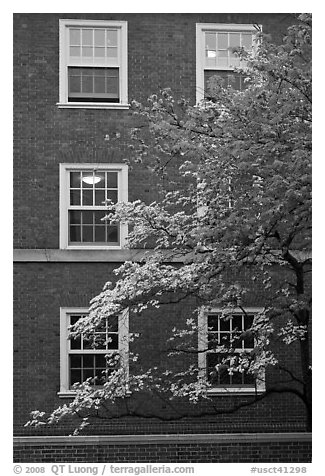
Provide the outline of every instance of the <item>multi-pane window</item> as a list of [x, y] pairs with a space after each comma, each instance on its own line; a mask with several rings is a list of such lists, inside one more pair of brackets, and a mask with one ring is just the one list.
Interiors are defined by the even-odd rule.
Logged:
[[[207, 362], [207, 379], [212, 385], [219, 386], [244, 386], [242, 385], [254, 386], [254, 377], [250, 374], [246, 372], [230, 371], [230, 367], [236, 366], [239, 354], [245, 351], [251, 351], [254, 347], [254, 337], [250, 334], [243, 333], [252, 326], [254, 316], [251, 314], [233, 314], [227, 318], [223, 318], [217, 314], [208, 314], [207, 318], [208, 330], [208, 351], [206, 356]], [[226, 348], [224, 352], [219, 349], [223, 346]]]
[[92, 385], [103, 385], [111, 374], [122, 365], [126, 368], [127, 364], [128, 338], [128, 314], [124, 313], [116, 317], [111, 317], [104, 322], [101, 326], [96, 328], [90, 335], [80, 334], [75, 337], [71, 337], [69, 333], [70, 327], [77, 323], [79, 319], [83, 318], [88, 315], [86, 309], [79, 309], [61, 308], [61, 387], [60, 392], [64, 394], [72, 389], [73, 385], [87, 381]]
[[111, 222], [104, 218], [110, 210], [110, 206], [118, 202], [127, 200], [127, 167], [123, 165], [107, 165], [99, 164], [96, 168], [92, 165], [61, 164], [61, 248], [82, 247], [121, 247], [125, 239], [126, 232], [124, 224]]
[[235, 51], [243, 48], [246, 52], [250, 53], [254, 47], [255, 43], [256, 28], [252, 25], [216, 24], [197, 24], [197, 71], [196, 75], [197, 97], [198, 101], [204, 98], [209, 98], [209, 80], [214, 76], [220, 77], [223, 81], [225, 86], [230, 86], [239, 90], [243, 89], [245, 85], [243, 76], [234, 71], [234, 68], [246, 66]]
[[83, 104], [89, 107], [93, 103], [97, 108], [100, 104], [104, 107], [118, 107], [127, 106], [127, 22], [120, 22], [114, 21], [110, 22], [100, 21], [72, 20], [60, 20], [60, 105], [67, 105], [79, 107]]
[[264, 386], [264, 379], [260, 374], [257, 379], [253, 374], [249, 373], [247, 368], [243, 364], [242, 358], [249, 355], [254, 348], [254, 338], [253, 333], [248, 330], [253, 326], [254, 317], [257, 311], [256, 309], [244, 312], [238, 311], [226, 316], [216, 310], [204, 311], [200, 314], [199, 337], [199, 366], [202, 378], [206, 380], [214, 391], [250, 391], [263, 390]]

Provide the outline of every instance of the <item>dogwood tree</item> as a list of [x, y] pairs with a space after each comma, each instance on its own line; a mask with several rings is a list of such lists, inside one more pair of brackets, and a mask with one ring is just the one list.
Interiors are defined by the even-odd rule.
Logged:
[[[281, 45], [274, 45], [262, 33], [252, 55], [240, 49], [241, 69], [233, 73], [245, 75], [245, 87], [240, 91], [226, 85], [217, 77], [211, 79], [208, 98], [195, 106], [185, 99], [175, 99], [169, 89], [151, 96], [145, 105], [133, 101], [134, 125], [131, 131], [133, 167], [147, 168], [156, 178], [159, 195], [154, 203], [147, 204], [140, 201], [110, 205], [107, 220], [129, 224], [128, 247], [148, 249], [140, 260], [128, 261], [115, 270], [116, 282], [107, 282], [101, 293], [92, 300], [89, 315], [78, 322], [72, 330], [72, 337], [79, 333], [91, 336], [96, 328], [127, 309], [131, 320], [134, 313], [143, 315], [169, 303], [191, 300], [195, 305], [183, 329], [176, 325], [171, 331], [169, 350], [175, 354], [197, 352], [197, 335], [200, 331], [197, 316], [204, 309], [221, 308], [221, 318], [227, 320], [235, 308], [245, 312], [245, 296], [261, 279], [268, 298], [249, 328], [236, 338], [245, 339], [249, 335], [254, 337], [254, 347], [233, 359], [233, 341], [217, 346], [224, 351], [224, 360], [215, 367], [226, 364], [228, 372], [244, 372], [258, 379], [270, 366], [285, 373], [291, 382], [266, 385], [266, 391], [237, 406], [255, 403], [273, 393], [291, 392], [301, 399], [306, 408], [307, 428], [311, 426], [311, 374], [309, 325], [311, 309], [311, 294], [309, 284], [311, 237], [311, 15], [301, 15], [296, 25], [289, 28]], [[91, 380], [75, 386], [76, 394], [71, 403], [58, 408], [50, 415], [35, 410], [29, 424], [34, 425], [57, 422], [68, 414], [82, 417], [81, 427], [87, 424], [89, 417], [102, 415], [121, 399], [128, 402], [124, 414], [142, 416], [132, 405], [132, 396], [140, 391], [160, 393], [166, 400], [185, 399], [194, 404], [210, 397], [207, 391], [211, 384], [195, 359], [181, 371], [151, 367], [127, 374], [124, 365], [118, 365], [119, 356], [107, 357], [111, 367], [102, 386], [95, 386]], [[300, 356], [300, 367], [298, 371], [287, 368], [274, 351], [274, 341], [279, 345], [292, 347]], [[243, 269], [249, 269], [250, 277], [244, 285], [236, 279]], [[129, 354], [130, 361], [137, 361], [137, 354]], [[130, 340], [142, 337], [130, 336]]]

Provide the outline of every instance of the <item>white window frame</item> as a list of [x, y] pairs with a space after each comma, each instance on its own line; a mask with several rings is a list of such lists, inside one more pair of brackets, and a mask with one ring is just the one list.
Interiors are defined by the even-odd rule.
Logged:
[[[127, 51], [128, 47], [127, 42], [127, 21], [113, 21], [92, 20], [60, 19], [59, 22], [59, 87], [59, 102], [56, 104], [61, 108], [75, 108], [110, 109], [125, 109], [129, 108], [128, 99], [128, 75], [127, 66], [128, 68]], [[112, 63], [112, 67], [119, 67], [119, 93], [120, 103], [98, 102], [68, 102], [68, 72], [69, 60], [68, 49], [69, 45], [68, 41], [69, 27], [107, 28], [112, 27], [118, 29], [119, 45], [118, 57], [115, 63]], [[83, 62], [82, 66], [96, 66], [93, 64]]]
[[[213, 23], [197, 23], [196, 26], [196, 102], [198, 103], [204, 100], [204, 77], [205, 63], [205, 44], [204, 40], [205, 36], [205, 32], [211, 31], [212, 32], [227, 32], [250, 33], [257, 33], [257, 28], [251, 24], [229, 24], [223, 23], [219, 24]], [[233, 71], [233, 67], [229, 66], [216, 66], [214, 67], [209, 67], [210, 71], [212, 69], [225, 71], [226, 70]], [[258, 28], [261, 28], [260, 24]]]
[[[221, 313], [223, 311], [219, 308], [211, 308], [203, 307], [200, 312], [198, 318], [198, 360], [199, 378], [203, 381], [207, 382], [206, 354], [214, 351], [208, 351], [208, 315]], [[265, 391], [265, 371], [263, 370], [256, 379], [256, 386], [247, 387], [241, 386], [209, 387], [206, 393], [213, 395], [231, 395], [235, 394], [256, 395]], [[261, 312], [264, 308], [250, 307], [245, 309], [246, 313], [255, 315]], [[235, 314], [243, 314], [243, 310], [239, 308], [236, 308], [231, 311]]]
[[101, 170], [118, 172], [118, 202], [128, 202], [128, 166], [125, 164], [80, 163], [76, 164], [69, 164], [61, 163], [60, 166], [60, 249], [98, 250], [103, 249], [122, 249], [125, 245], [128, 232], [128, 227], [126, 223], [120, 223], [120, 245], [82, 245], [69, 245], [68, 238], [69, 231], [68, 226], [68, 211], [70, 207], [69, 188], [69, 171], [88, 170]]
[[[68, 328], [70, 321], [70, 315], [77, 314], [88, 314], [89, 309], [84, 307], [61, 307], [60, 310], [60, 390], [58, 393], [59, 397], [73, 397], [77, 393], [69, 388], [69, 332]], [[120, 361], [125, 371], [126, 379], [128, 379], [129, 371], [129, 313], [127, 309], [118, 316], [118, 352], [120, 356]], [[104, 354], [117, 353], [116, 349], [111, 351], [107, 350]], [[84, 351], [84, 353], [96, 353], [96, 349], [89, 351]], [[103, 353], [102, 350], [97, 353]]]

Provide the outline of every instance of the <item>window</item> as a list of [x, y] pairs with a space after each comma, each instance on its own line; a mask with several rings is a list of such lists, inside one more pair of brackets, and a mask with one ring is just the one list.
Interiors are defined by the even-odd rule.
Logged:
[[60, 97], [59, 107], [99, 107], [122, 108], [128, 107], [127, 100], [127, 22], [123, 21], [60, 20]]
[[109, 210], [109, 204], [128, 200], [128, 186], [127, 165], [121, 164], [60, 164], [60, 249], [73, 248], [120, 248], [124, 245], [127, 233], [127, 225], [119, 223], [111, 223], [103, 219]]
[[244, 356], [252, 351], [254, 347], [254, 337], [250, 332], [246, 332], [251, 328], [255, 315], [262, 309], [252, 308], [244, 311], [236, 310], [230, 315], [226, 317], [221, 315], [221, 311], [216, 309], [206, 310], [202, 310], [199, 317], [199, 367], [201, 375], [210, 385], [209, 392], [216, 393], [232, 393], [236, 392], [243, 393], [252, 393], [264, 391], [265, 387], [264, 376], [264, 372], [256, 378], [245, 370], [241, 371], [236, 371], [236, 366], [239, 356]]
[[241, 90], [244, 86], [244, 76], [234, 72], [234, 68], [245, 66], [233, 49], [240, 47], [249, 52], [253, 49], [257, 30], [254, 25], [244, 24], [197, 24], [196, 36], [196, 76], [197, 102], [209, 96], [208, 91], [208, 83], [210, 78], [217, 75], [223, 79], [226, 86], [231, 85], [233, 88]]
[[104, 383], [109, 375], [116, 369], [118, 365], [123, 365], [127, 373], [128, 371], [128, 313], [124, 312], [119, 317], [111, 318], [89, 338], [83, 335], [73, 338], [69, 338], [69, 326], [74, 324], [81, 318], [87, 315], [89, 309], [83, 308], [60, 308], [60, 370], [61, 382], [59, 395], [63, 396], [71, 394], [73, 384], [83, 382], [88, 379], [91, 385], [100, 385]]

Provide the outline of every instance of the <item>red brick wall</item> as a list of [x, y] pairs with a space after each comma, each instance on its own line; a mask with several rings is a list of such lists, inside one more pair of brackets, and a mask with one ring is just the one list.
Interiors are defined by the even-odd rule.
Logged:
[[[292, 15], [281, 14], [61, 14], [14, 14], [14, 248], [56, 249], [59, 245], [59, 164], [68, 162], [115, 163], [121, 162], [131, 154], [128, 148], [127, 133], [131, 123], [130, 111], [114, 110], [59, 109], [56, 104], [59, 99], [59, 18], [70, 18], [128, 20], [128, 57], [129, 99], [143, 100], [152, 93], [164, 87], [171, 87], [177, 95], [181, 94], [195, 101], [195, 22], [261, 23], [265, 32], [272, 32], [273, 38], [278, 39], [292, 21]], [[14, 392], [15, 414], [15, 429], [18, 434], [29, 431], [23, 427], [32, 409], [51, 410], [63, 402], [57, 396], [59, 385], [59, 307], [87, 307], [90, 299], [98, 293], [106, 281], [114, 279], [112, 272], [115, 265], [107, 263], [26, 263], [16, 263], [14, 270], [15, 286], [14, 334], [15, 380]], [[157, 421], [115, 420], [95, 428], [100, 432], [112, 433], [147, 432], [205, 432], [299, 430], [304, 428], [301, 404], [295, 397], [288, 396], [272, 397], [269, 404], [261, 403], [256, 408], [208, 419], [191, 419], [179, 422], [161, 423]], [[146, 344], [142, 349], [143, 359], [162, 359], [158, 351], [165, 340], [167, 330], [181, 323], [190, 314], [190, 307], [176, 306], [131, 322], [131, 331], [142, 332]], [[132, 170], [129, 175], [129, 200], [140, 199], [150, 202], [157, 196], [151, 175], [140, 167]], [[256, 289], [248, 300], [253, 305], [265, 304], [261, 289]], [[227, 408], [236, 397], [218, 399], [219, 408]], [[116, 131], [121, 133], [121, 141], [105, 141], [106, 134], [113, 136]], [[68, 427], [41, 430], [52, 433], [67, 433]]]
[[[119, 110], [59, 109], [56, 104], [59, 99], [59, 18], [68, 18], [128, 20], [128, 81], [129, 99], [145, 100], [149, 95], [165, 87], [171, 87], [177, 95], [182, 95], [195, 101], [195, 22], [260, 23], [266, 32], [271, 31], [275, 39], [281, 36], [288, 24], [292, 22], [292, 16], [284, 14], [79, 14], [14, 14], [14, 167], [14, 236], [16, 248], [57, 248], [59, 223], [59, 162], [103, 162], [107, 163], [122, 162], [130, 153], [125, 136], [130, 126], [130, 112]], [[156, 196], [150, 175], [141, 168], [130, 173], [129, 199], [152, 201]], [[104, 140], [106, 134], [114, 135], [118, 130], [122, 137], [117, 146]]]
[[134, 444], [116, 445], [81, 445], [75, 446], [71, 445], [47, 445], [31, 446], [27, 444], [14, 446], [14, 462], [24, 463], [29, 462], [37, 463], [46, 462], [67, 462], [74, 463], [78, 462], [109, 463], [210, 463], [311, 463], [311, 441], [297, 441], [273, 442], [242, 443], [230, 442], [221, 444], [213, 443], [199, 443], [177, 444], [173, 443], [167, 444], [146, 444], [138, 445]]
[[[87, 307], [91, 298], [99, 292], [106, 281], [115, 279], [111, 272], [115, 265], [108, 263], [17, 263], [14, 268], [15, 281], [14, 334], [14, 378], [15, 434], [36, 434], [40, 432], [50, 434], [68, 434], [72, 427], [67, 423], [57, 427], [47, 427], [36, 430], [23, 427], [33, 410], [50, 411], [66, 401], [58, 398], [60, 379], [59, 356], [60, 342], [59, 313], [60, 307]], [[303, 409], [300, 400], [290, 393], [271, 397], [257, 405], [245, 408], [233, 414], [218, 415], [200, 418], [194, 415], [207, 411], [211, 412], [211, 404], [192, 406], [178, 402], [177, 407], [182, 413], [189, 414], [189, 418], [178, 421], [140, 420], [135, 418], [117, 419], [97, 423], [89, 428], [87, 432], [106, 433], [149, 433], [188, 432], [291, 431], [304, 429]], [[148, 311], [140, 316], [130, 316], [130, 332], [140, 333], [140, 339], [135, 341], [131, 349], [139, 352], [140, 356], [138, 365], [149, 366], [157, 365], [164, 370], [168, 368], [180, 369], [189, 363], [188, 357], [180, 356], [168, 359], [166, 351], [168, 347], [167, 340], [174, 326], [183, 328], [186, 320], [191, 314], [193, 302], [186, 302], [182, 306], [174, 305], [163, 306], [159, 311]], [[152, 408], [153, 413], [169, 418], [170, 412], [167, 406], [152, 398], [139, 396], [142, 401], [142, 410]], [[217, 408], [221, 412], [249, 397], [219, 397], [212, 401]], [[265, 305], [261, 284], [259, 284], [247, 305]], [[290, 348], [286, 348], [285, 363], [293, 369], [297, 365], [297, 358]], [[278, 374], [271, 370], [268, 374], [268, 382], [277, 381]]]

